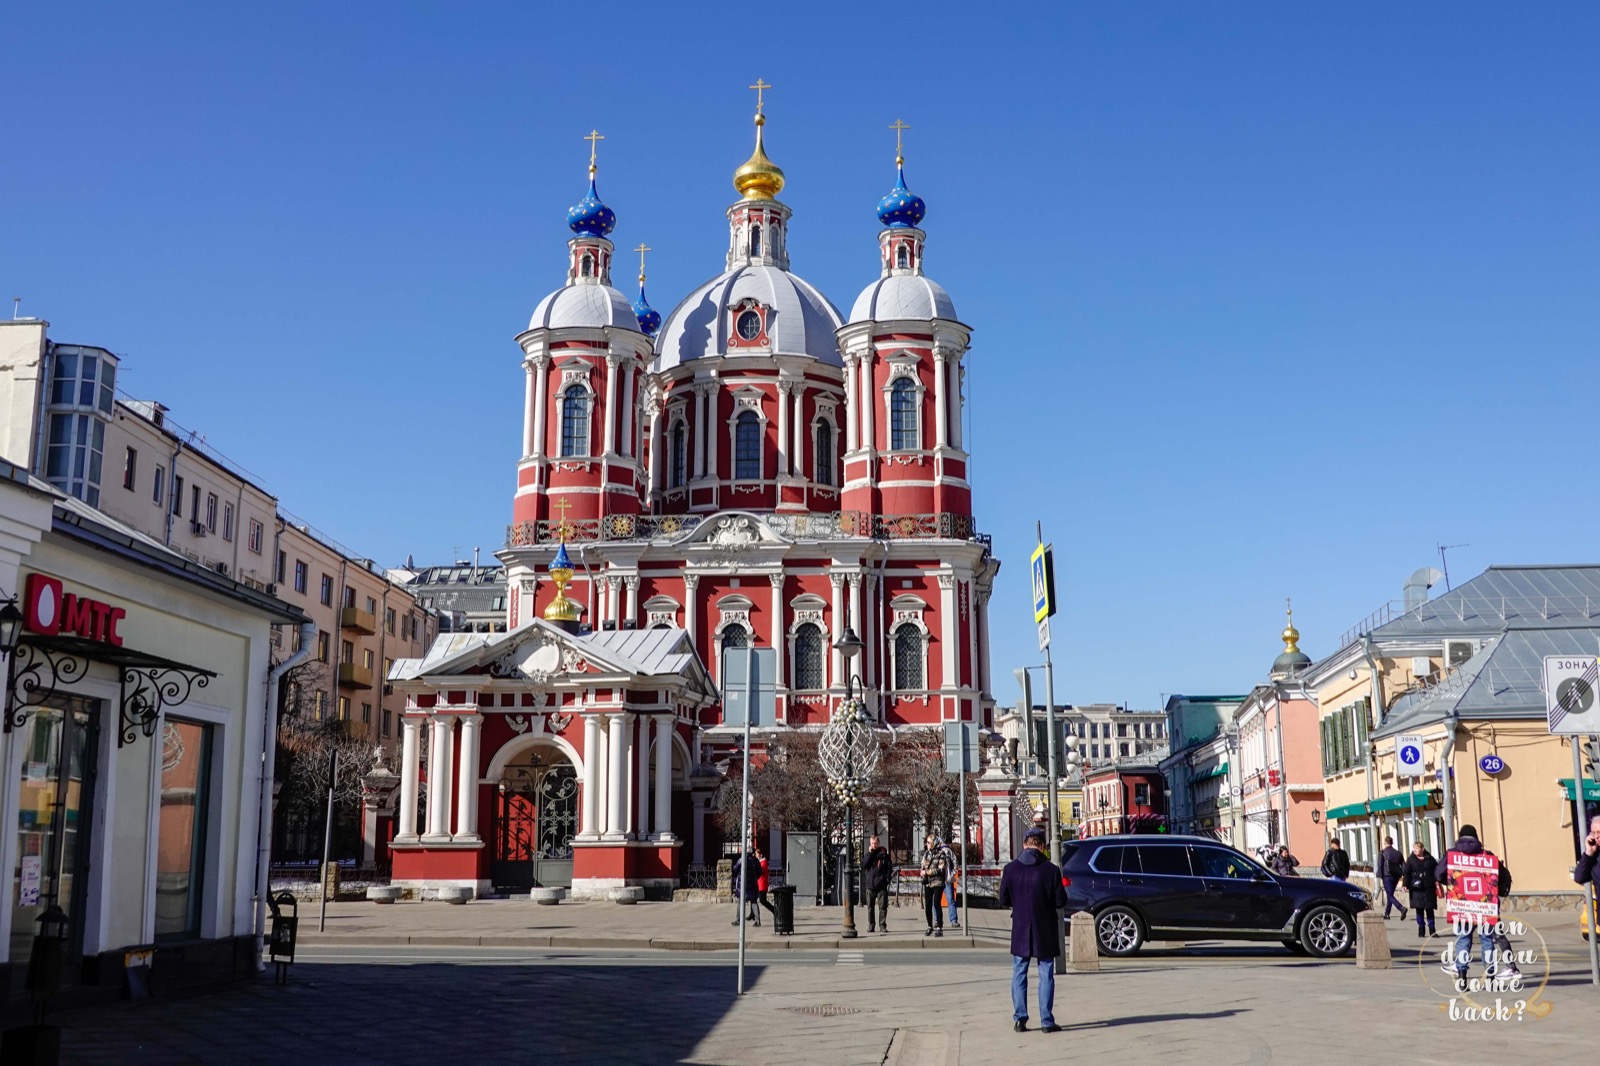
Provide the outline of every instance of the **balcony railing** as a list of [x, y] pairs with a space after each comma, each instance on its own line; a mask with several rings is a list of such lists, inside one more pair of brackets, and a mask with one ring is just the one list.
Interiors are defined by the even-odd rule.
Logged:
[[373, 613], [354, 607], [346, 607], [341, 610], [340, 623], [341, 628], [352, 630], [362, 634], [369, 635], [376, 633], [376, 619]]
[[351, 662], [339, 663], [337, 682], [340, 687], [351, 688], [370, 688], [373, 683], [373, 673], [369, 667]]
[[[975, 521], [971, 515], [948, 513], [881, 515], [852, 511], [822, 513], [755, 515], [759, 522], [776, 535], [788, 539], [869, 538], [879, 540], [914, 540], [937, 539], [974, 541], [989, 549], [990, 537], [977, 531]], [[569, 543], [602, 541], [675, 543], [688, 537], [708, 516], [699, 515], [610, 515], [602, 519], [542, 520], [508, 525], [506, 547], [513, 548], [552, 544], [564, 538]]]

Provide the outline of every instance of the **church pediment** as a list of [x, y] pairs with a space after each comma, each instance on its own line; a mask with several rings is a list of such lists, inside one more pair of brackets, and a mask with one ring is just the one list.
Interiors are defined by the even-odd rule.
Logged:
[[791, 544], [791, 540], [775, 532], [757, 516], [749, 513], [730, 511], [708, 517], [681, 543], [687, 548], [706, 547], [729, 551], [737, 551], [770, 546], [776, 547]]

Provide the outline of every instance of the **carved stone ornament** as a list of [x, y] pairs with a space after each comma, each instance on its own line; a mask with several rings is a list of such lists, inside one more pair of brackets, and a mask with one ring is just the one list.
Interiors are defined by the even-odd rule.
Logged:
[[669, 610], [656, 610], [648, 612], [648, 627], [653, 628], [659, 626], [676, 627], [676, 612]]
[[523, 715], [514, 715], [506, 717], [506, 721], [508, 726], [514, 734], [520, 735], [526, 732], [529, 727], [529, 721], [527, 717]]
[[742, 515], [722, 517], [718, 519], [716, 528], [707, 542], [724, 550], [741, 550], [754, 546], [761, 538], [752, 518]]
[[899, 378], [909, 378], [920, 387], [920, 383], [916, 371], [916, 364], [912, 362], [890, 362], [888, 381], [892, 382]]
[[574, 384], [580, 385], [586, 389], [590, 387], [589, 380], [591, 371], [586, 367], [581, 368], [570, 368], [562, 370], [560, 385], [560, 392]]
[[802, 609], [794, 612], [794, 623], [795, 627], [808, 623], [813, 623], [821, 627], [824, 620], [824, 612], [820, 609]]

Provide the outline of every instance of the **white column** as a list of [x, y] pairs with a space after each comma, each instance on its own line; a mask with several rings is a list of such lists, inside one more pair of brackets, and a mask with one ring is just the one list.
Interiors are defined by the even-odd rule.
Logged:
[[545, 452], [546, 442], [546, 424], [548, 401], [548, 375], [550, 360], [548, 356], [538, 356], [533, 360], [536, 383], [536, 394], [534, 412], [534, 442], [529, 454], [542, 456]]
[[636, 574], [623, 577], [626, 589], [625, 620], [632, 622], [635, 626], [639, 626], [638, 607], [638, 593], [640, 578]]
[[945, 447], [948, 442], [947, 420], [948, 410], [947, 372], [946, 363], [940, 352], [936, 349], [934, 355], [935, 387], [935, 420], [936, 442], [939, 447]]
[[[958, 646], [959, 621], [955, 601], [955, 578], [948, 574], [939, 574], [937, 579], [941, 592], [941, 625], [940, 642], [942, 646], [942, 669], [941, 688], [949, 692], [957, 687], [956, 654]], [[924, 677], [925, 687], [930, 687], [931, 678]]]
[[450, 791], [452, 751], [452, 723], [450, 715], [434, 714], [431, 720], [430, 766], [428, 804], [428, 830], [423, 839], [426, 843], [446, 841], [450, 839]]
[[705, 422], [707, 429], [707, 476], [714, 481], [719, 480], [718, 463], [718, 441], [727, 428], [719, 419], [719, 387], [714, 383], [707, 393], [707, 416]]
[[878, 614], [873, 610], [871, 602], [877, 579], [870, 574], [864, 574], [860, 580], [865, 591], [862, 598], [864, 618], [859, 624], [858, 635], [865, 644], [862, 658], [863, 666], [863, 699], [869, 699], [867, 693], [872, 693], [869, 714], [881, 715], [879, 694], [878, 652], [882, 642], [882, 634], [877, 631]]
[[481, 725], [483, 720], [481, 715], [474, 714], [461, 717], [461, 739], [458, 778], [454, 842], [479, 843], [480, 839], [477, 832], [477, 811]]
[[786, 645], [784, 621], [784, 572], [768, 574], [771, 593], [771, 620], [770, 643], [775, 652], [776, 663], [775, 670], [778, 689], [786, 688]]
[[656, 840], [669, 843], [673, 838], [671, 827], [671, 755], [674, 720], [670, 714], [661, 718], [655, 730], [656, 736], [654, 792], [654, 835]]
[[647, 715], [637, 715], [638, 737], [635, 755], [637, 766], [637, 787], [635, 793], [635, 815], [633, 825], [635, 838], [642, 840], [648, 837], [651, 823], [649, 819], [651, 755], [650, 747], [652, 718]]
[[600, 720], [598, 715], [588, 714], [583, 716], [584, 730], [583, 777], [581, 800], [581, 824], [579, 836], [588, 839], [598, 838], [599, 832], [600, 746]]
[[608, 716], [608, 754], [606, 838], [610, 840], [623, 840], [627, 820], [624, 808], [626, 793], [626, 761], [627, 747], [625, 733], [626, 715], [618, 711]]
[[809, 442], [804, 415], [804, 396], [805, 388], [803, 382], [797, 382], [793, 391], [794, 414], [793, 429], [793, 443], [791, 453], [792, 472], [798, 477], [804, 478], [807, 467], [807, 455], [809, 448]]
[[637, 458], [633, 443], [635, 435], [635, 402], [633, 391], [634, 366], [630, 359], [623, 371], [621, 406], [621, 424], [618, 450], [625, 455]]
[[524, 433], [522, 455], [527, 456], [533, 454], [535, 449], [535, 427], [538, 409], [537, 380], [537, 369], [530, 363], [525, 365], [525, 394]]
[[695, 598], [699, 577], [696, 573], [685, 574], [684, 628], [692, 644], [697, 644], [698, 637], [697, 632], [698, 610]]
[[[950, 391], [948, 436], [955, 448], [965, 448], [962, 427], [962, 418], [963, 400], [961, 390], [964, 377], [958, 350], [946, 350], [945, 355], [950, 364], [949, 375], [952, 385]], [[936, 355], [941, 350], [936, 349]]]
[[649, 460], [648, 469], [647, 495], [653, 499], [666, 489], [663, 474], [665, 463], [662, 428], [662, 412], [658, 409], [650, 411], [648, 429], [649, 442], [648, 449]]
[[859, 393], [857, 385], [858, 366], [859, 360], [855, 357], [846, 357], [846, 403], [841, 407], [846, 414], [846, 451], [852, 452], [858, 449], [858, 425], [857, 418], [848, 416], [852, 407], [856, 406]]
[[694, 451], [691, 466], [691, 480], [706, 477], [707, 441], [711, 433], [708, 418], [705, 414], [704, 394], [706, 390], [696, 385], [690, 405], [695, 409], [689, 421], [693, 438]]
[[401, 791], [396, 841], [414, 842], [417, 838], [416, 818], [418, 809], [419, 787], [419, 737], [421, 718], [410, 713], [403, 713], [401, 717], [402, 737], [401, 768]]
[[832, 587], [832, 639], [830, 643], [832, 666], [830, 680], [831, 686], [842, 686], [844, 679], [844, 661], [842, 652], [838, 650], [837, 643], [843, 632], [844, 622], [844, 602], [843, 595], [844, 575], [831, 572], [828, 576]]
[[874, 423], [875, 403], [873, 376], [873, 367], [870, 359], [864, 359], [858, 375], [861, 383], [861, 392], [859, 400], [861, 411], [861, 420], [863, 438], [861, 442], [861, 448], [876, 450]]
[[789, 462], [790, 444], [789, 439], [791, 382], [781, 379], [777, 384], [777, 458], [776, 477], [785, 477], [790, 473]]
[[602, 715], [599, 719], [599, 756], [597, 760], [597, 773], [600, 786], [597, 791], [597, 833], [603, 836], [609, 821], [610, 739], [608, 725], [609, 719]]
[[616, 452], [616, 430], [617, 426], [616, 407], [618, 359], [614, 354], [607, 354], [606, 361], [604, 431], [604, 439], [601, 450], [603, 455]]

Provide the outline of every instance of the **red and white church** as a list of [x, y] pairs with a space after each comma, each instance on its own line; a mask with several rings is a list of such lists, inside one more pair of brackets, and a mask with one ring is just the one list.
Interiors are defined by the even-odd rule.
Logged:
[[[726, 268], [683, 298], [664, 319], [640, 295], [632, 302], [612, 285], [615, 215], [598, 197], [592, 151], [588, 192], [570, 211], [566, 283], [539, 303], [519, 342], [525, 379], [524, 432], [506, 549], [508, 632], [443, 634], [424, 658], [396, 662], [390, 680], [406, 697], [392, 855], [394, 884], [416, 887], [511, 888], [569, 884], [574, 897], [599, 896], [618, 886], [673, 887], [685, 865], [718, 859], [724, 837], [710, 808], [721, 760], [740, 743], [740, 731], [723, 724], [718, 675], [721, 648], [757, 645], [778, 651], [777, 730], [820, 729], [846, 694], [846, 661], [833, 645], [848, 624], [865, 642], [854, 682], [888, 739], [896, 728], [964, 720], [991, 727], [988, 606], [999, 564], [974, 524], [962, 427], [962, 366], [971, 338], [946, 291], [924, 273], [924, 202], [906, 189], [902, 157], [895, 188], [879, 202], [878, 273], [845, 314], [790, 268], [783, 172], [766, 156], [759, 107], [754, 154], [735, 171]], [[985, 796], [986, 851], [1009, 850], [1010, 797]]]

